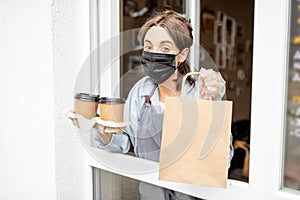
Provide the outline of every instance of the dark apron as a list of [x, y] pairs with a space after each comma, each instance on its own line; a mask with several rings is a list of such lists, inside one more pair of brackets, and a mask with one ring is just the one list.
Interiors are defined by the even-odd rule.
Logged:
[[[155, 109], [151, 103], [151, 99], [157, 87], [156, 85], [151, 92], [149, 96], [145, 96], [145, 102], [141, 110], [141, 113], [139, 121], [139, 126], [137, 134], [137, 140], [136, 145], [135, 152], [138, 157], [159, 162], [160, 151], [161, 141], [162, 135], [163, 121], [164, 114], [158, 114]], [[162, 188], [161, 187], [142, 182], [140, 182], [139, 187], [140, 195], [142, 200], [150, 200], [154, 199], [161, 200], [190, 200], [195, 198], [188, 195], [180, 193], [175, 194], [174, 191]], [[178, 194], [181, 197], [177, 197]]]
[[145, 96], [145, 102], [141, 110], [141, 113], [139, 121], [139, 126], [137, 134], [136, 150], [135, 152], [138, 157], [139, 157], [158, 162], [159, 160], [161, 141], [162, 136], [163, 118], [164, 114], [158, 114], [155, 109], [151, 103], [151, 99], [157, 87], [156, 85], [152, 90], [149, 96]]

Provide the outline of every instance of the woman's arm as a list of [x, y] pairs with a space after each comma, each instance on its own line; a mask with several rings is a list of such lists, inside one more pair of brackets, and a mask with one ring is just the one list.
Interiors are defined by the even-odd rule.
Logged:
[[128, 136], [126, 133], [120, 134], [104, 134], [97, 132], [99, 131], [95, 131], [93, 132], [96, 144], [98, 148], [104, 149], [111, 152], [123, 153], [127, 153], [129, 151], [130, 145], [130, 141]]
[[98, 131], [98, 134], [99, 138], [104, 145], [108, 144], [111, 140], [112, 136], [112, 134], [107, 134], [99, 133]]
[[100, 132], [96, 131], [94, 134], [95, 139], [99, 148], [107, 150], [113, 152], [127, 153], [131, 145], [131, 142], [135, 147], [135, 136], [137, 132], [139, 120], [140, 110], [140, 102], [141, 98], [139, 92], [143, 86], [144, 79], [142, 79], [132, 88], [129, 94], [124, 107], [124, 120], [130, 122], [130, 125], [127, 127], [125, 132], [121, 134], [104, 134]]

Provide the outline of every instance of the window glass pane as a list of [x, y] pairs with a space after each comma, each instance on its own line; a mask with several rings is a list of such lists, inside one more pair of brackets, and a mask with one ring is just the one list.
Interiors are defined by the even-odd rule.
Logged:
[[138, 200], [143, 199], [148, 200], [152, 199], [154, 200], [173, 199], [196, 200], [201, 200], [198, 198], [194, 197], [175, 191], [164, 188], [140, 181], [123, 176], [103, 170], [95, 168], [93, 168], [93, 174], [94, 200], [121, 200], [119, 199], [126, 200]]
[[[200, 4], [200, 30], [193, 29], [194, 36], [198, 30], [200, 34], [200, 43], [210, 54], [218, 66], [219, 70], [227, 83], [226, 95], [228, 99], [234, 101], [232, 132], [234, 141], [235, 153], [229, 171], [229, 178], [248, 182], [250, 150], [250, 130], [251, 106], [252, 62], [253, 24], [254, 16], [254, 0], [247, 0], [239, 2], [233, 0], [229, 0], [225, 3], [220, 0], [202, 0]], [[185, 1], [170, 0], [158, 1], [149, 1], [148, 5], [141, 1], [126, 0], [121, 7], [123, 10], [121, 16], [121, 59], [120, 72], [121, 96], [126, 98], [132, 86], [145, 74], [139, 62], [142, 49], [137, 40], [137, 36], [139, 29], [150, 15], [155, 11], [160, 10], [167, 6], [183, 14], [185, 13]]]
[[114, 200], [114, 199], [118, 200], [120, 199], [125, 200], [138, 200], [140, 199], [140, 195], [138, 191], [138, 187], [139, 181], [122, 176], [109, 172], [95, 168], [93, 168], [93, 179], [94, 195], [93, 193], [94, 198], [92, 199], [97, 200], [109, 199]]
[[121, 9], [121, 28], [120, 26], [121, 34], [121, 49], [120, 84], [121, 84], [120, 91], [121, 97], [126, 98], [132, 86], [145, 75], [143, 68], [140, 63], [140, 57], [142, 53], [143, 47], [139, 43], [137, 39], [139, 29], [152, 14], [156, 11], [161, 11], [166, 8], [170, 8], [180, 13], [184, 14], [186, 1], [184, 0], [174, 0], [152, 1], [154, 0], [146, 1], [127, 0], [122, 2]]
[[251, 107], [252, 72], [252, 55], [253, 31], [254, 9], [254, 0], [246, 0], [242, 1], [230, 0], [225, 1], [219, 0], [201, 0], [200, 24], [200, 43], [210, 54], [217, 65], [219, 70], [226, 82], [226, 93], [227, 99], [233, 101], [232, 131], [234, 148], [235, 148], [234, 156], [231, 162], [231, 166], [229, 170], [229, 178], [246, 182], [248, 183], [250, 147], [250, 129]]
[[285, 136], [285, 147], [284, 168], [283, 187], [291, 189], [300, 190], [300, 30], [300, 1], [292, 0], [290, 4], [290, 26], [289, 55], [287, 87], [286, 106], [286, 113]]

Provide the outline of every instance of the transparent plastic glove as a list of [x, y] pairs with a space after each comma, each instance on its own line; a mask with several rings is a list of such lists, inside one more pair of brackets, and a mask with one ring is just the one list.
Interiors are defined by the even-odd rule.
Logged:
[[98, 124], [95, 124], [94, 128], [101, 134], [120, 134], [124, 132], [123, 127], [109, 127]]
[[70, 119], [74, 126], [78, 128], [83, 131], [88, 132], [91, 130], [96, 122], [96, 117], [91, 118], [93, 119], [88, 119], [83, 116], [79, 114], [75, 114], [74, 111], [70, 111], [67, 113], [67, 117]]
[[208, 99], [211, 97], [212, 100], [221, 100], [225, 94], [225, 87], [226, 83], [219, 72], [216, 72], [211, 69], [207, 69], [201, 68], [200, 72], [201, 72], [202, 75], [199, 76], [199, 86], [200, 94], [203, 99]]
[[79, 128], [79, 123], [77, 119], [77, 118], [74, 117], [75, 113], [74, 115], [74, 111], [70, 110], [66, 113], [66, 114], [69, 119], [70, 119], [72, 123], [75, 127]]
[[79, 128], [79, 123], [77, 119], [75, 118], [69, 118], [72, 122], [72, 123], [75, 127]]

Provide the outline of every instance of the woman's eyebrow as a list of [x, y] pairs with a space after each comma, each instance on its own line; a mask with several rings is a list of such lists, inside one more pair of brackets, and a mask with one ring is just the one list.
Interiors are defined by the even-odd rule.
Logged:
[[162, 44], [167, 43], [173, 45], [175, 45], [170, 41], [167, 40], [159, 42]]
[[145, 40], [144, 43], [148, 42], [148, 43], [152, 44], [151, 41], [147, 40]]

